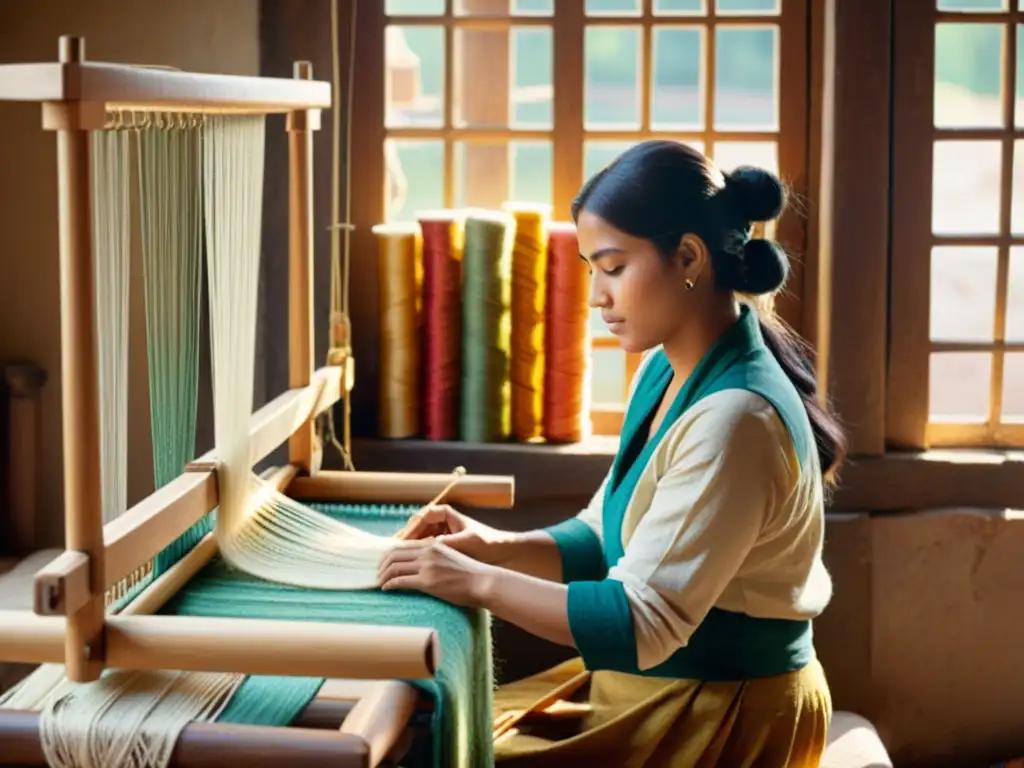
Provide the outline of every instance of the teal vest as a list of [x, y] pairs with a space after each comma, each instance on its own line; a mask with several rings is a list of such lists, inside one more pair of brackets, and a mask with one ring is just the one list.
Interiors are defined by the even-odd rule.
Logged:
[[[623, 556], [622, 527], [627, 505], [655, 447], [669, 429], [688, 409], [704, 397], [723, 390], [742, 389], [756, 393], [772, 404], [790, 435], [801, 466], [808, 466], [816, 447], [808, 415], [797, 390], [765, 344], [756, 314], [743, 304], [739, 321], [727, 330], [701, 360], [675, 398], [657, 431], [648, 442], [646, 438], [655, 413], [674, 374], [662, 349], [654, 353], [644, 367], [626, 412], [619, 447], [603, 502], [604, 551], [606, 566], [611, 567]], [[619, 670], [650, 676], [721, 681], [771, 676], [799, 669], [814, 658], [811, 622], [757, 618], [712, 607], [686, 645], [657, 667], [642, 671], [636, 668]]]

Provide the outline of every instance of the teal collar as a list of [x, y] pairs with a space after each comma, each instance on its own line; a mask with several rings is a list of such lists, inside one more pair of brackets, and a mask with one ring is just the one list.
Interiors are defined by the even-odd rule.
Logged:
[[620, 449], [614, 461], [609, 489], [614, 493], [620, 489], [627, 478], [633, 478], [633, 482], [625, 483], [631, 490], [636, 478], [646, 465], [652, 453], [673, 423], [694, 403], [700, 399], [721, 374], [741, 360], [765, 348], [756, 313], [747, 305], [741, 303], [740, 318], [727, 329], [704, 355], [677, 394], [655, 434], [646, 439], [655, 414], [663, 399], [673, 377], [673, 370], [662, 348], [655, 351], [644, 368], [626, 413], [621, 434]]

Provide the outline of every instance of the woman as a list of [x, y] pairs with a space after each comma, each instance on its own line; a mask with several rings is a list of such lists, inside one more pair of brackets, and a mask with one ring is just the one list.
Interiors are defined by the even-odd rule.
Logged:
[[813, 648], [811, 622], [831, 599], [831, 580], [821, 561], [824, 495], [844, 451], [837, 421], [819, 404], [811, 367], [778, 323], [737, 298], [771, 295], [783, 286], [788, 273], [786, 256], [775, 242], [751, 238], [752, 223], [775, 219], [785, 207], [785, 191], [776, 176], [747, 166], [724, 176], [705, 156], [675, 141], [647, 141], [630, 149], [585, 184], [572, 207], [582, 257], [591, 271], [591, 300], [627, 352], [648, 351], [632, 383], [617, 457], [589, 506], [574, 518], [544, 530], [517, 534], [491, 529], [445, 506], [413, 518], [380, 568], [383, 589], [415, 589], [458, 604], [476, 606], [549, 641], [575, 648], [580, 657], [536, 677], [505, 686], [495, 694], [498, 711], [521, 709], [585, 670], [591, 673], [584, 711], [567, 734], [544, 733], [542, 718], [524, 722], [496, 744], [498, 761], [508, 764], [652, 766], [817, 766], [832, 710], [829, 689]]

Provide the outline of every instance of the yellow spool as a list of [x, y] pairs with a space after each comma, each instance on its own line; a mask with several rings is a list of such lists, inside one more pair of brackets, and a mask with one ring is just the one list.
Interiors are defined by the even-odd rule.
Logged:
[[541, 438], [543, 417], [544, 345], [545, 300], [548, 244], [547, 231], [551, 213], [550, 205], [536, 203], [506, 202], [502, 208], [513, 217], [516, 226], [512, 260], [511, 347], [510, 373], [511, 385], [511, 433], [514, 438], [522, 442]]
[[380, 350], [380, 376], [379, 433], [383, 438], [406, 438], [419, 434], [421, 422], [419, 401], [420, 381], [419, 317], [420, 275], [419, 262], [420, 240], [417, 226], [410, 224], [381, 224], [371, 229], [378, 239]]

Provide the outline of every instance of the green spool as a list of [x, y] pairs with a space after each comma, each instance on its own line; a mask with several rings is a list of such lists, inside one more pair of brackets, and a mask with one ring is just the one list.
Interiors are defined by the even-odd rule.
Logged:
[[496, 211], [474, 211], [465, 216], [464, 227], [462, 296], [463, 306], [461, 395], [460, 400], [460, 435], [462, 440], [474, 442], [496, 442], [508, 439], [510, 431], [511, 280], [512, 254], [516, 224], [510, 215]]

